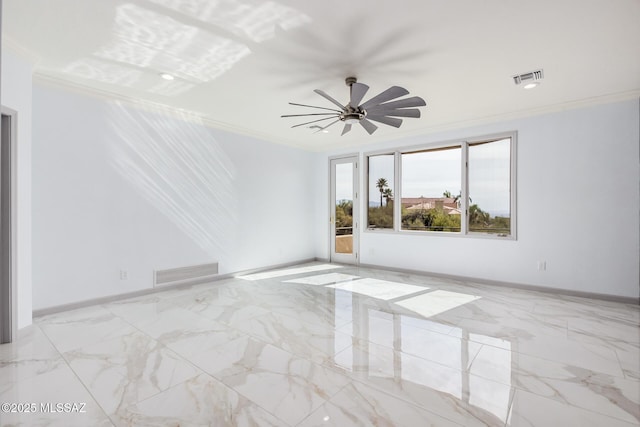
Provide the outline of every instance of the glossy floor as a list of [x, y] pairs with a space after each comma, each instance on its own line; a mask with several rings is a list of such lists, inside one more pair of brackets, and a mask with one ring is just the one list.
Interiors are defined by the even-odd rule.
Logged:
[[640, 313], [639, 306], [555, 295], [378, 270], [314, 263], [60, 313], [36, 319], [34, 325], [23, 330], [15, 343], [0, 346], [0, 402], [14, 404], [0, 412], [1, 425], [120, 426], [457, 426], [640, 426]]

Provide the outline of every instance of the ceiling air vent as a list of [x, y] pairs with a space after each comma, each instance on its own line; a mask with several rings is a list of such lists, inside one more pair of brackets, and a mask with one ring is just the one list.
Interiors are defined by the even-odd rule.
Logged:
[[542, 69], [538, 70], [513, 76], [514, 83], [517, 85], [523, 84], [527, 84], [539, 81], [544, 77]]

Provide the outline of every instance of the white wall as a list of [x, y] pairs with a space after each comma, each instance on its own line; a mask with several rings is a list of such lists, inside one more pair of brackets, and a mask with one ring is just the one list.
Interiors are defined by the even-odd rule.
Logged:
[[2, 85], [1, 89], [3, 106], [17, 112], [17, 163], [16, 228], [17, 247], [16, 252], [17, 300], [18, 328], [22, 328], [32, 323], [32, 286], [31, 263], [31, 142], [32, 90], [31, 84], [32, 76], [32, 70], [31, 65], [14, 54], [5, 47], [2, 48]]
[[[35, 83], [33, 90], [33, 275], [35, 309], [150, 288], [153, 270], [193, 265], [217, 260], [222, 274], [315, 257], [315, 240], [309, 229], [314, 214], [313, 175], [313, 154], [299, 150], [207, 128], [186, 117], [182, 120]], [[120, 270], [128, 270], [128, 280], [120, 280]]]
[[[373, 145], [360, 150], [361, 154], [375, 149], [401, 147], [514, 130], [518, 131], [517, 183], [517, 205], [518, 237], [516, 241], [365, 232], [361, 234], [360, 258], [362, 263], [460, 276], [627, 297], [639, 298], [639, 229], [640, 195], [639, 142], [640, 114], [638, 100], [589, 107], [478, 127], [409, 138], [389, 143]], [[316, 185], [323, 190], [318, 193], [319, 236], [328, 236], [328, 158], [324, 156], [316, 160]], [[318, 238], [317, 257], [328, 257], [328, 239]], [[537, 260], [547, 260], [547, 271], [537, 271]], [[367, 187], [361, 178], [361, 191]]]

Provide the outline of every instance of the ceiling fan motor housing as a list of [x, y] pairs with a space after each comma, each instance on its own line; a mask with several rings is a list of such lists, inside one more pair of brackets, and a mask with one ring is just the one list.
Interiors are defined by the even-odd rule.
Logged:
[[341, 114], [340, 116], [340, 120], [351, 124], [356, 123], [363, 119], [365, 115], [366, 114], [355, 111], [353, 112], [346, 112]]

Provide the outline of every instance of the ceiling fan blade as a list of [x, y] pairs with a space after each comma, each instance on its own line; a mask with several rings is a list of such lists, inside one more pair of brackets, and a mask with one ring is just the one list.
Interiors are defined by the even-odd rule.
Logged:
[[317, 89], [313, 91], [333, 103], [339, 107], [340, 107], [342, 111], [344, 108], [344, 106], [339, 102], [323, 91], [318, 89]]
[[306, 125], [308, 124], [315, 123], [321, 121], [328, 120], [334, 118], [335, 116], [333, 117], [328, 117], [312, 121], [299, 124], [292, 126], [292, 128], [293, 128]]
[[370, 135], [374, 133], [377, 129], [377, 126], [370, 122], [369, 120], [365, 119], [361, 119], [359, 122], [365, 129]]
[[419, 109], [390, 109], [382, 108], [379, 106], [367, 110], [368, 115], [381, 116], [408, 117], [413, 118], [421, 118], [421, 113]]
[[352, 126], [350, 123], [346, 123], [341, 134], [341, 136], [344, 135], [350, 131]]
[[356, 82], [351, 85], [351, 91], [350, 104], [353, 108], [357, 108], [360, 103], [370, 87], [366, 85]]
[[367, 115], [367, 118], [370, 120], [382, 123], [391, 126], [398, 128], [399, 128], [402, 123], [401, 119], [394, 118], [380, 115], [381, 116], [371, 115]]
[[372, 98], [360, 106], [361, 109], [366, 109], [374, 106], [391, 100], [408, 94], [410, 93], [404, 88], [397, 86], [393, 86], [388, 89], [384, 91], [376, 96]]
[[341, 113], [343, 111], [324, 107], [314, 106], [303, 104], [289, 102], [290, 105], [298, 106], [307, 107], [313, 108], [326, 110], [333, 111]]
[[391, 109], [426, 106], [426, 102], [421, 97], [416, 96], [407, 98], [400, 100], [384, 103], [377, 106], [386, 108]]
[[281, 118], [290, 117], [313, 116], [317, 116], [328, 115], [336, 116], [340, 114], [334, 113], [310, 113], [308, 114], [299, 114], [285, 115], [281, 115]]

